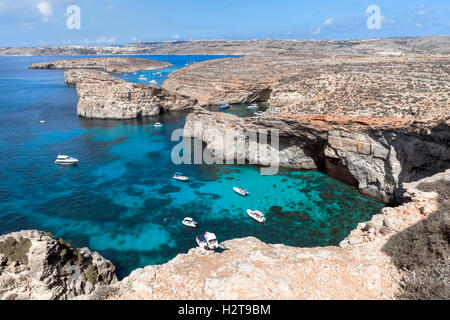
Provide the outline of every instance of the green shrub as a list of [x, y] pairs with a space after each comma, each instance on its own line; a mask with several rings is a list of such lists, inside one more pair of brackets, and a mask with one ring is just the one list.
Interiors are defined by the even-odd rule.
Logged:
[[28, 259], [27, 254], [32, 244], [30, 239], [22, 238], [18, 243], [13, 237], [9, 237], [0, 243], [0, 253], [4, 254], [8, 260], [24, 264], [28, 264]]
[[89, 265], [85, 272], [86, 274], [86, 278], [91, 284], [95, 285], [98, 281], [99, 276], [98, 271], [96, 266], [91, 264], [92, 265]]
[[437, 299], [444, 299], [450, 297], [450, 270], [449, 266], [450, 256], [450, 207], [449, 203], [450, 189], [450, 182], [446, 181], [440, 181], [430, 184], [423, 184], [418, 187], [426, 192], [435, 191], [440, 195], [439, 200], [439, 207], [437, 211], [432, 214], [426, 219], [391, 237], [382, 250], [389, 255], [394, 263], [398, 268], [406, 271], [407, 275], [403, 280], [401, 287], [401, 292], [398, 297], [402, 299], [418, 299], [422, 300]]
[[46, 236], [52, 238], [50, 239], [54, 239], [54, 237], [52, 233], [50, 232], [46, 232], [45, 235]]

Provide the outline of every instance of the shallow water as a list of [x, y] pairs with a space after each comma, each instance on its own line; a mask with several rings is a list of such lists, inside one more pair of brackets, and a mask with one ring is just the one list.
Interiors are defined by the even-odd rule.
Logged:
[[[283, 169], [277, 176], [261, 176], [257, 167], [250, 166], [204, 165], [190, 165], [176, 166], [171, 161], [171, 150], [178, 141], [170, 141], [172, 131], [184, 125], [185, 113], [170, 113], [154, 119], [118, 121], [81, 119], [76, 116], [77, 93], [75, 89], [64, 84], [63, 70], [27, 70], [26, 66], [36, 62], [51, 61], [55, 57], [0, 57], [0, 234], [30, 228], [48, 231], [78, 247], [86, 246], [97, 251], [117, 265], [119, 277], [125, 276], [135, 268], [165, 262], [195, 246], [195, 235], [207, 230], [216, 233], [220, 241], [253, 235], [266, 242], [308, 247], [338, 244], [359, 222], [367, 220], [382, 209], [383, 204], [360, 194], [354, 189], [330, 178], [319, 172], [307, 172]], [[81, 160], [78, 167], [60, 167], [53, 164], [57, 153], [69, 154]], [[247, 208], [258, 209], [265, 213], [268, 221], [264, 226], [255, 222], [246, 215]], [[199, 223], [198, 230], [188, 229], [180, 224], [185, 216], [194, 217]], [[175, 171], [182, 171], [192, 179], [185, 183], [170, 178]], [[241, 197], [232, 191], [233, 186], [243, 187], [250, 191], [250, 197]], [[158, 57], [170, 62], [178, 61], [181, 66], [191, 57]], [[161, 129], [152, 126], [157, 120], [165, 124]], [[40, 118], [48, 122], [44, 125], [39, 123]]]

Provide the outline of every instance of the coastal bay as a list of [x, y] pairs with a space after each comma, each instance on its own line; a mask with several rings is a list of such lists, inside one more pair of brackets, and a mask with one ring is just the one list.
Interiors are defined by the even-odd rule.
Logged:
[[[403, 276], [382, 249], [393, 236], [429, 217], [436, 211], [438, 194], [420, 191], [416, 181], [448, 179], [449, 155], [448, 82], [448, 54], [393, 57], [366, 55], [337, 56], [326, 54], [312, 56], [303, 52], [289, 55], [210, 59], [191, 65], [180, 63], [155, 85], [139, 84], [138, 74], [119, 76], [136, 83], [131, 84], [100, 71], [67, 71], [65, 81], [77, 88], [65, 87], [62, 71], [38, 70], [45, 73], [36, 85], [55, 85], [54, 95], [47, 97], [47, 103], [59, 94], [65, 98], [46, 106], [28, 105], [32, 99], [24, 99], [22, 108], [4, 103], [6, 124], [0, 146], [8, 157], [19, 160], [10, 168], [0, 171], [6, 180], [0, 189], [4, 199], [1, 217], [8, 227], [2, 233], [29, 228], [53, 231], [76, 246], [88, 246], [116, 264], [120, 282], [114, 285], [113, 299], [185, 299], [194, 293], [197, 299], [261, 298], [328, 299], [343, 298], [392, 299], [399, 290], [396, 279]], [[192, 129], [194, 122], [201, 122], [206, 134], [217, 128], [219, 137], [227, 128], [281, 130], [283, 168], [277, 176], [262, 177], [256, 166], [174, 166], [168, 156], [175, 142], [169, 142], [170, 132], [184, 127], [185, 139], [200, 139], [210, 151], [224, 151], [228, 146], [210, 143], [216, 138], [210, 135], [196, 135]], [[145, 115], [159, 115], [151, 118], [134, 111], [131, 116], [117, 116], [108, 101], [122, 97], [120, 89], [132, 94], [136, 88], [157, 97], [159, 91], [170, 106]], [[194, 216], [203, 228], [217, 233], [225, 253], [207, 253], [194, 247], [195, 232], [183, 228], [179, 222], [186, 215]], [[41, 165], [68, 146], [86, 160], [76, 168], [56, 168]], [[215, 106], [225, 103], [247, 104], [255, 102], [268, 104], [261, 116], [234, 116], [232, 104], [228, 112], [218, 112]], [[161, 282], [174, 287], [173, 276], [187, 273], [196, 264], [203, 270], [185, 290], [159, 290]], [[75, 105], [84, 106], [88, 96], [95, 96], [96, 105], [107, 107], [99, 117], [76, 117]], [[15, 136], [14, 119], [34, 113], [34, 120], [21, 128], [32, 134], [26, 139]], [[245, 216], [247, 207], [258, 207], [267, 214], [268, 224], [259, 226]], [[99, 79], [119, 88], [110, 94], [91, 94]], [[188, 184], [168, 182], [173, 172], [181, 170], [192, 178]], [[289, 270], [288, 289], [283, 274], [272, 277], [279, 262], [286, 262], [285, 270]], [[241, 198], [231, 191], [236, 184], [251, 190], [251, 198]], [[15, 188], [7, 171], [13, 169], [24, 182]], [[327, 176], [348, 176], [351, 186]], [[171, 108], [184, 99], [189, 100], [189, 108]], [[320, 287], [328, 273], [332, 286]], [[256, 272], [256, 283], [242, 280]], [[299, 278], [298, 270], [307, 270], [308, 279]], [[402, 206], [381, 209], [388, 203], [393, 206], [400, 202]], [[36, 184], [47, 186], [45, 191], [34, 188]], [[152, 125], [157, 121], [164, 123], [160, 129]], [[31, 81], [36, 74], [28, 74], [25, 81]], [[38, 120], [46, 118], [47, 124], [43, 127]], [[230, 290], [218, 295], [224, 285]], [[325, 270], [330, 264], [339, 271]], [[158, 72], [147, 73], [160, 78]]]

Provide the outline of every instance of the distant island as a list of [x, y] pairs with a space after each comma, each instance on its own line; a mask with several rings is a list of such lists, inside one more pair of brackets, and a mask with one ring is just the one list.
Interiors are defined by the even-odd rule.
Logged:
[[243, 55], [292, 53], [297, 51], [316, 52], [325, 52], [337, 54], [385, 54], [389, 55], [431, 53], [449, 53], [450, 36], [430, 36], [428, 37], [406, 37], [379, 39], [345, 40], [274, 40], [270, 39], [264, 40], [206, 40], [184, 41], [152, 42], [137, 42], [120, 46], [84, 46], [24, 47], [20, 48], [6, 47], [0, 47], [0, 56], [75, 56], [98, 55]]

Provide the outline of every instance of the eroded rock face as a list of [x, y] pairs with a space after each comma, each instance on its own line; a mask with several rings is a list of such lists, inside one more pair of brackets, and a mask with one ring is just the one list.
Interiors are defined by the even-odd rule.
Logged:
[[142, 70], [155, 70], [170, 67], [171, 63], [149, 60], [149, 59], [129, 57], [103, 57], [101, 58], [89, 58], [83, 59], [63, 60], [33, 64], [29, 69], [94, 69], [106, 71], [106, 72], [116, 74], [130, 72], [136, 72]]
[[84, 294], [91, 294], [98, 289], [116, 282], [115, 268], [112, 263], [102, 257], [97, 253], [86, 248], [80, 249], [72, 249], [65, 242], [56, 240], [40, 231], [32, 230], [12, 233], [0, 237], [0, 299], [16, 300], [33, 299], [45, 300], [50, 299], [68, 299]]
[[337, 247], [311, 248], [307, 249], [265, 244], [255, 238], [236, 239], [224, 242], [220, 245], [227, 250], [222, 253], [212, 253], [199, 248], [191, 249], [188, 254], [181, 254], [166, 264], [139, 269], [116, 285], [118, 292], [112, 299], [343, 299], [393, 299], [399, 288], [398, 283], [402, 273], [392, 264], [390, 257], [385, 254], [382, 249], [391, 236], [426, 218], [437, 209], [438, 194], [419, 191], [416, 186], [431, 180], [450, 179], [450, 169], [431, 178], [405, 185], [407, 203], [397, 208], [384, 208], [381, 214], [374, 216], [370, 222], [362, 223]]
[[155, 116], [164, 111], [188, 109], [196, 105], [197, 101], [178, 94], [169, 92], [161, 87], [128, 82], [110, 75], [104, 72], [89, 70], [70, 70], [65, 73], [66, 83], [71, 84], [75, 84], [78, 93], [79, 99], [77, 110], [79, 116], [90, 118], [111, 119], [130, 119], [148, 116]]
[[[243, 158], [256, 164], [269, 165], [273, 159], [269, 155], [279, 157], [280, 166], [304, 169], [317, 169], [323, 166], [325, 159], [331, 159], [341, 163], [353, 176], [358, 182], [361, 191], [388, 202], [398, 200], [403, 194], [402, 183], [414, 181], [434, 174], [450, 167], [450, 120], [430, 121], [418, 121], [411, 119], [379, 119], [356, 117], [303, 116], [291, 117], [273, 117], [268, 114], [260, 118], [249, 118], [243, 119], [232, 115], [196, 109], [196, 111], [188, 115], [184, 132], [184, 136], [198, 138], [207, 144], [207, 148], [214, 154], [223, 154], [226, 159], [238, 159]], [[249, 139], [245, 133], [275, 129], [279, 131], [280, 146], [279, 151], [268, 146]], [[227, 132], [232, 132], [231, 139], [225, 139]], [[264, 152], [267, 148], [272, 149], [274, 153]]]

